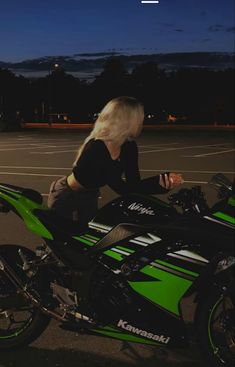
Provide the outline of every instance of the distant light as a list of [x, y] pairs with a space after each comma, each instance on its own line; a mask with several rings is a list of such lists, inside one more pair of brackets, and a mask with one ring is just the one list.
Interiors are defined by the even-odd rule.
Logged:
[[149, 0], [147, 1], [141, 1], [142, 4], [159, 4], [160, 1], [156, 0], [157, 1], [152, 0], [154, 1]]
[[55, 64], [54, 66], [55, 68], [59, 67], [59, 64]]

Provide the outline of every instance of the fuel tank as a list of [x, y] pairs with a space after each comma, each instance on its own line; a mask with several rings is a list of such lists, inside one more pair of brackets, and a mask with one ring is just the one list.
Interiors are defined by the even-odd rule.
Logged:
[[153, 196], [147, 196], [140, 194], [129, 194], [124, 196], [120, 197], [112, 201], [99, 210], [98, 214], [95, 217], [90, 224], [102, 224], [109, 227], [112, 227], [120, 223], [129, 223], [145, 225], [152, 225], [156, 223], [162, 223], [166, 224], [176, 217], [177, 213], [176, 209], [171, 206], [167, 203]]

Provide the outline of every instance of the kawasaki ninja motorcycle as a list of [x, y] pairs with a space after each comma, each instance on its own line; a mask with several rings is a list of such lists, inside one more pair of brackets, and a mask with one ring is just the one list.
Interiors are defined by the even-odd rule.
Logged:
[[[213, 207], [209, 208], [201, 188], [197, 186], [190, 189], [183, 189], [169, 197], [169, 202], [165, 202], [155, 197], [133, 194], [119, 197], [102, 208], [86, 229], [78, 232], [78, 227], [54, 213], [43, 204], [41, 195], [37, 191], [0, 183], [0, 213], [7, 213], [12, 211], [22, 219], [29, 230], [42, 237], [43, 243], [34, 252], [19, 245], [0, 245], [0, 349], [9, 349], [29, 344], [39, 336], [47, 327], [51, 318], [58, 320], [64, 329], [161, 347], [186, 347], [189, 342], [196, 341], [209, 366], [235, 366], [234, 276], [235, 257], [234, 250], [234, 235], [235, 221], [234, 217], [235, 199], [232, 185], [223, 175], [217, 174], [210, 183], [219, 190], [219, 200]], [[193, 301], [196, 305], [191, 322], [185, 321], [185, 299]]]

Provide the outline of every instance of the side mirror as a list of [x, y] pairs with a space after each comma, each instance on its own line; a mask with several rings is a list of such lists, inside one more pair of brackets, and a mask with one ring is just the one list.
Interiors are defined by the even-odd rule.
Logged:
[[219, 173], [212, 177], [212, 178], [209, 183], [211, 185], [218, 191], [218, 196], [221, 198], [225, 198], [231, 196], [232, 194], [235, 190], [235, 181], [232, 183], [227, 177], [220, 173]]

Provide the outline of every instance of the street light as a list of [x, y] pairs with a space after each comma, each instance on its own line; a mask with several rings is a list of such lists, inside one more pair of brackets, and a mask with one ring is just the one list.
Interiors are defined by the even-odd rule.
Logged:
[[50, 78], [52, 74], [52, 71], [58, 70], [60, 67], [61, 66], [57, 63], [56, 63], [51, 67], [49, 68], [48, 72], [49, 76], [48, 77], [48, 113], [49, 115], [52, 109], [52, 107], [50, 101], [51, 97], [50, 99]]

